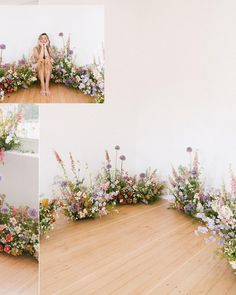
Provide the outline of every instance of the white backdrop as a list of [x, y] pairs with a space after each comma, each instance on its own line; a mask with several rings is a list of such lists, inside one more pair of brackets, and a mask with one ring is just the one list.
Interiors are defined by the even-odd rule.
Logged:
[[5, 62], [12, 62], [22, 58], [23, 53], [27, 56], [31, 54], [33, 47], [37, 45], [38, 36], [45, 31], [49, 35], [52, 44], [60, 48], [63, 44], [62, 39], [57, 35], [62, 31], [66, 39], [70, 33], [71, 39], [71, 46], [77, 56], [77, 62], [81, 65], [92, 63], [94, 55], [98, 60], [98, 57], [103, 58], [103, 52], [102, 48], [104, 43], [104, 9], [102, 5], [85, 5], [65, 6], [61, 5], [57, 6], [27, 6], [1, 6], [1, 23], [6, 24], [0, 28], [0, 43], [6, 44], [7, 48], [3, 54]]
[[[52, 149], [56, 148], [64, 155], [71, 150], [79, 155], [81, 160], [89, 163], [90, 169], [93, 173], [100, 167], [104, 149], [109, 148], [118, 143], [122, 146], [129, 160], [128, 165], [131, 172], [144, 170], [148, 165], [158, 169], [164, 178], [171, 172], [171, 164], [177, 165], [186, 163], [188, 159], [185, 150], [188, 145], [199, 150], [199, 154], [208, 186], [221, 186], [223, 180], [229, 179], [229, 164], [236, 171], [236, 136], [236, 85], [236, 20], [234, 16], [236, 2], [232, 0], [226, 2], [209, 0], [203, 1], [185, 0], [173, 1], [141, 0], [101, 1], [90, 0], [89, 3], [105, 3], [106, 61], [106, 105], [77, 105], [41, 106], [41, 193], [50, 194], [52, 179], [59, 171], [52, 155]], [[85, 3], [79, 0], [75, 3]]]

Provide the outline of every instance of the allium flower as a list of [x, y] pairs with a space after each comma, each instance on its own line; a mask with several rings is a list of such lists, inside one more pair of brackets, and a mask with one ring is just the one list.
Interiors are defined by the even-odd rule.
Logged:
[[191, 147], [187, 147], [186, 151], [189, 153], [191, 153], [192, 152], [192, 148]]
[[111, 164], [109, 164], [105, 167], [109, 170], [112, 168]]
[[6, 45], [4, 44], [0, 44], [0, 49], [4, 50], [5, 48], [6, 50]]
[[73, 50], [70, 49], [68, 53], [70, 54], [68, 55], [72, 55], [73, 54]]
[[63, 31], [62, 33], [61, 31], [59, 34], [60, 37], [63, 37], [64, 35]]
[[142, 179], [146, 177], [146, 174], [145, 173], [141, 173], [140, 175], [140, 179], [141, 177]]
[[6, 214], [9, 212], [9, 208], [7, 207], [2, 207], [1, 209], [1, 213]]
[[120, 146], [118, 145], [116, 145], [115, 148], [115, 150], [120, 150]]
[[125, 161], [126, 159], [127, 158], [123, 155], [121, 155], [120, 158], [121, 161]]

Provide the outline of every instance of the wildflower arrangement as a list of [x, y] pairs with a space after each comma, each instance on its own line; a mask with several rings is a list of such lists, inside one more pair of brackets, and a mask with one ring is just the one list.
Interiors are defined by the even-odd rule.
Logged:
[[[197, 234], [201, 233], [204, 234], [208, 233], [210, 234], [206, 241], [214, 241], [212, 242], [218, 241], [219, 247], [219, 252], [227, 258], [232, 267], [236, 272], [236, 199], [234, 194], [235, 190], [229, 193], [224, 189], [219, 193], [217, 194], [213, 200], [210, 205], [214, 213], [209, 216], [204, 212], [202, 213], [198, 213], [197, 216], [204, 224], [204, 226], [199, 226], [195, 233]], [[235, 184], [235, 180], [236, 179], [232, 178], [232, 186], [236, 185]]]
[[42, 235], [46, 235], [48, 238], [48, 234], [53, 228], [53, 224], [55, 223], [57, 215], [57, 211], [59, 207], [59, 201], [56, 199], [52, 199], [50, 200], [47, 198], [40, 200], [39, 208], [40, 224], [40, 234]]
[[83, 183], [85, 179], [80, 179], [80, 169], [74, 160], [71, 154], [70, 155], [71, 169], [73, 177], [70, 179], [67, 173], [64, 163], [57, 152], [55, 152], [56, 159], [61, 167], [63, 172], [63, 176], [58, 182], [61, 195], [61, 200], [62, 208], [66, 216], [73, 220], [76, 220], [90, 218], [95, 218], [96, 216], [100, 216], [107, 215], [111, 206], [111, 200], [113, 197], [113, 195], [104, 191], [102, 187], [97, 188], [91, 187], [87, 188]]
[[32, 63], [24, 58], [21, 60], [17, 62], [19, 63], [15, 64], [16, 63], [10, 64], [0, 65], [0, 100], [3, 101], [5, 96], [10, 93], [17, 91], [20, 88], [27, 88], [33, 84], [37, 79], [37, 75]]
[[69, 37], [65, 43], [64, 36], [62, 32], [58, 34], [63, 40], [63, 47], [59, 50], [54, 47], [55, 56], [52, 73], [52, 78], [55, 83], [62, 83], [65, 85], [79, 90], [85, 94], [95, 98], [96, 102], [100, 103], [104, 103], [104, 69], [103, 65], [99, 64], [94, 60], [93, 64], [89, 65], [81, 66], [77, 66], [75, 63], [74, 51], [70, 47], [70, 39]]
[[198, 159], [198, 155], [199, 154], [195, 153], [193, 161], [192, 160], [192, 148], [188, 147], [187, 150], [190, 156], [190, 162], [188, 166], [179, 166], [177, 170], [172, 167], [172, 176], [169, 177], [170, 187], [170, 192], [174, 198], [174, 202], [172, 203], [172, 207], [182, 211], [192, 216], [195, 216], [197, 212], [201, 211], [203, 206], [205, 202], [205, 198], [209, 198], [203, 192], [203, 186], [202, 182], [200, 178], [200, 172]]
[[150, 204], [158, 200], [158, 199], [162, 194], [165, 187], [164, 183], [160, 181], [159, 180], [157, 176], [157, 170], [151, 171], [151, 169], [147, 169], [146, 173], [141, 173], [138, 178], [136, 176], [135, 178], [134, 193], [134, 197], [139, 201], [137, 202], [141, 202], [145, 204]]
[[0, 108], [0, 161], [2, 161], [4, 156], [4, 152], [10, 150], [17, 148], [20, 146], [20, 142], [17, 134], [18, 130], [19, 123], [21, 123], [23, 119], [23, 116], [21, 111], [16, 112], [14, 113], [10, 112], [6, 114]]
[[111, 164], [111, 160], [108, 152], [106, 150], [106, 161], [101, 173], [97, 176], [98, 183], [102, 183], [103, 186], [105, 186], [108, 192], [113, 192], [117, 204], [121, 204], [125, 205], [130, 204], [136, 204], [141, 202], [147, 204], [154, 202], [161, 195], [164, 188], [164, 184], [158, 180], [156, 171], [147, 170], [146, 173], [141, 173], [139, 177], [133, 177], [129, 176], [128, 172], [125, 172], [123, 167], [126, 159], [124, 155], [119, 156], [120, 146], [116, 145], [115, 148], [115, 163], [113, 168]]
[[5, 202], [5, 196], [1, 194], [0, 199], [0, 251], [14, 256], [25, 255], [30, 255], [38, 259], [39, 245], [39, 232], [38, 217], [38, 213], [36, 209], [27, 207], [23, 207], [17, 208], [6, 203]]

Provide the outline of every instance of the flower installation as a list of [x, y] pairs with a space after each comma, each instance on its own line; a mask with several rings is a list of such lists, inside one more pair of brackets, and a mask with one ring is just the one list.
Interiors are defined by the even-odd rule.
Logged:
[[70, 153], [71, 178], [68, 174], [65, 165], [63, 161], [57, 152], [55, 152], [56, 159], [60, 166], [63, 173], [63, 177], [57, 178], [56, 183], [59, 188], [61, 207], [65, 215], [71, 219], [76, 220], [99, 217], [106, 215], [113, 211], [117, 211], [114, 205], [121, 204], [133, 204], [140, 203], [149, 204], [157, 200], [164, 188], [164, 184], [157, 179], [156, 171], [151, 172], [150, 170], [145, 173], [142, 173], [138, 178], [129, 176], [127, 172], [124, 172], [124, 162], [127, 158], [123, 155], [119, 156], [118, 154], [120, 147], [116, 145], [115, 150], [116, 152], [114, 170], [112, 167], [110, 157], [106, 150], [106, 162], [104, 166], [93, 182], [88, 186], [85, 185], [85, 179], [80, 177], [80, 171], [79, 162], [76, 162]]
[[203, 186], [202, 182], [200, 178], [200, 172], [198, 159], [198, 155], [196, 152], [192, 161], [192, 148], [188, 146], [187, 151], [190, 157], [190, 162], [188, 166], [179, 166], [178, 169], [172, 168], [172, 176], [169, 177], [170, 187], [170, 194], [174, 196], [174, 201], [171, 205], [172, 207], [182, 211], [192, 216], [195, 216], [197, 212], [201, 211], [202, 207], [205, 202], [205, 198], [209, 197], [203, 192]]
[[36, 209], [27, 207], [23, 207], [17, 208], [6, 203], [5, 202], [5, 196], [0, 194], [0, 251], [14, 256], [25, 255], [29, 255], [34, 257], [38, 260], [39, 244], [39, 232], [38, 217], [38, 213]]
[[204, 234], [208, 233], [210, 236], [206, 240], [207, 242], [212, 241], [218, 241], [219, 247], [219, 252], [227, 258], [230, 264], [236, 273], [236, 195], [234, 190], [236, 183], [236, 178], [232, 175], [232, 191], [233, 192], [229, 193], [224, 189], [219, 193], [215, 195], [214, 199], [209, 203], [214, 213], [209, 217], [205, 212], [197, 214], [197, 217], [202, 220], [205, 226], [199, 226], [195, 232], [197, 234], [201, 233]]
[[97, 177], [97, 183], [103, 187], [105, 187], [107, 192], [113, 192], [115, 199], [117, 204], [124, 204], [122, 205], [142, 203], [149, 204], [157, 200], [162, 193], [164, 188], [164, 184], [158, 179], [156, 171], [147, 170], [146, 173], [141, 173], [139, 177], [135, 176], [133, 177], [129, 176], [128, 172], [125, 172], [123, 167], [126, 159], [125, 155], [119, 155], [120, 146], [116, 145], [115, 148], [115, 158], [114, 169], [112, 166], [110, 157], [108, 152], [106, 151], [105, 157], [106, 161], [103, 167], [101, 172]]
[[63, 177], [58, 181], [61, 197], [61, 206], [66, 216], [67, 216], [73, 220], [92, 218], [99, 216], [107, 215], [110, 211], [112, 207], [113, 194], [105, 192], [105, 190], [101, 187], [95, 187], [93, 186], [87, 187], [83, 184], [85, 179], [80, 179], [80, 168], [77, 166], [80, 164], [75, 162], [71, 154], [70, 155], [71, 170], [73, 175], [71, 179], [69, 177], [66, 170], [65, 165], [61, 158], [57, 152], [55, 152], [56, 159], [60, 166], [63, 172]]
[[3, 161], [4, 153], [6, 151], [7, 151], [18, 148], [20, 146], [20, 142], [17, 134], [18, 128], [19, 123], [23, 120], [22, 112], [20, 111], [14, 113], [10, 113], [10, 112], [5, 115], [3, 111], [0, 108], [0, 161]]
[[[85, 94], [95, 98], [95, 102], [100, 103], [104, 103], [104, 66], [99, 62], [94, 61], [92, 64], [81, 66], [76, 65], [74, 53], [70, 46], [70, 37], [65, 43], [64, 38], [64, 34], [61, 32], [58, 37], [63, 38], [63, 46], [60, 50], [53, 46], [53, 54], [54, 60], [51, 78], [54, 83], [61, 83], [66, 86], [74, 88], [84, 93]], [[27, 88], [33, 84], [38, 79], [33, 58], [26, 59], [25, 57], [17, 63], [9, 64], [2, 64], [2, 52], [6, 47], [1, 49], [1, 44], [0, 46], [1, 51], [0, 68], [0, 100], [3, 101], [5, 96], [9, 93], [16, 91], [20, 88]]]
[[59, 203], [58, 199], [53, 199], [51, 200], [47, 198], [43, 198], [45, 199], [40, 200], [39, 207], [40, 227], [40, 234], [42, 235], [46, 235], [46, 237], [49, 237], [48, 234], [53, 228], [53, 225], [56, 221], [57, 214], [57, 210], [59, 207]]

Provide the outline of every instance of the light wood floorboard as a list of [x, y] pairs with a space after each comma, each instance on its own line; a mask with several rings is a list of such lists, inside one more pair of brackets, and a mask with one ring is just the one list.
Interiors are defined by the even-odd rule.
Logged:
[[15, 257], [0, 253], [0, 258], [0, 295], [38, 295], [38, 285], [39, 269], [38, 264], [33, 258], [29, 257]]
[[197, 222], [179, 212], [167, 209], [168, 201], [162, 200], [150, 206], [139, 205], [119, 207], [120, 214], [115, 213], [101, 219], [73, 222], [67, 221], [64, 217], [60, 218], [48, 240], [43, 239], [41, 245], [41, 295], [100, 294], [104, 295], [109, 294], [132, 294], [136, 295], [147, 294], [204, 294], [227, 295], [234, 294], [236, 278], [226, 260], [220, 258], [214, 254], [215, 244], [206, 245], [202, 237], [198, 237], [193, 234], [197, 226]]
[[93, 103], [95, 102], [94, 98], [84, 94], [78, 90], [67, 87], [61, 84], [51, 84], [50, 90], [51, 92], [50, 96], [42, 96], [40, 93], [40, 89], [39, 84], [36, 84], [27, 89], [20, 89], [17, 91], [6, 95], [2, 103]]

